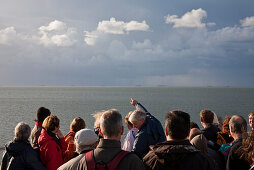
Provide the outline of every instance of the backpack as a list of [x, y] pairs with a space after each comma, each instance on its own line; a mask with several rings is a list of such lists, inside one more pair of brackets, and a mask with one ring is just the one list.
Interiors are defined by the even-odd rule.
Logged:
[[123, 158], [128, 154], [131, 153], [126, 151], [121, 150], [112, 160], [107, 163], [96, 163], [95, 160], [94, 156], [94, 152], [93, 150], [91, 151], [86, 153], [86, 159], [87, 169], [90, 170], [115, 170], [118, 165]]

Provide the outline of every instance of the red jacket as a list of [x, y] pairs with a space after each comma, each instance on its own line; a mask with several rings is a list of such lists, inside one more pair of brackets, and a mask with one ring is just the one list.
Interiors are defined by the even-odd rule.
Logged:
[[67, 146], [63, 137], [62, 139], [61, 137], [60, 142], [61, 147], [59, 146], [54, 138], [55, 137], [50, 136], [44, 129], [42, 129], [41, 134], [38, 140], [38, 143], [40, 147], [40, 157], [43, 164], [45, 165], [48, 170], [55, 170], [63, 164], [63, 155], [67, 147]]

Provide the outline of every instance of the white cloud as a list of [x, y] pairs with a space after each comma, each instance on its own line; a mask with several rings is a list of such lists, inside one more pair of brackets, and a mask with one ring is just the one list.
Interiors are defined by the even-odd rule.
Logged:
[[126, 31], [146, 31], [150, 28], [149, 27], [146, 23], [146, 21], [143, 21], [140, 23], [136, 21], [131, 21], [128, 23], [126, 23], [125, 28]]
[[17, 33], [16, 35], [16, 31], [14, 27], [7, 27], [7, 28], [0, 30], [0, 44], [10, 45], [12, 41], [16, 39]]
[[85, 36], [84, 40], [86, 43], [87, 44], [91, 46], [95, 45], [96, 43], [96, 41], [98, 37], [99, 32], [95, 31], [90, 32], [86, 31], [83, 32], [85, 32]]
[[124, 29], [125, 23], [122, 21], [116, 21], [115, 18], [110, 18], [110, 20], [108, 21], [103, 21], [99, 22], [97, 29], [97, 31], [106, 32], [104, 33], [119, 34], [124, 34]]
[[72, 46], [76, 41], [76, 39], [74, 37], [77, 32], [75, 28], [68, 28], [66, 24], [63, 22], [56, 20], [52, 22], [47, 26], [43, 26], [39, 27], [39, 33], [41, 36], [39, 39], [40, 43], [44, 45], [45, 46], [51, 46], [53, 45], [66, 47], [67, 46]]
[[67, 25], [63, 22], [56, 20], [52, 22], [47, 26], [42, 26], [38, 29], [41, 31], [50, 31], [57, 30], [55, 31], [64, 30], [67, 28]]
[[[188, 27], [192, 28], [197, 27], [201, 27], [201, 28], [206, 26], [206, 24], [204, 23], [202, 23], [202, 19], [207, 17], [207, 15], [206, 11], [200, 8], [196, 10], [194, 9], [191, 11], [186, 13], [180, 18], [176, 15], [169, 15], [165, 17], [165, 22], [168, 24], [172, 23], [174, 28], [183, 27]], [[214, 26], [214, 23], [213, 24]]]
[[242, 26], [245, 27], [254, 27], [254, 16], [250, 17], [247, 17], [244, 19], [240, 21]]
[[95, 44], [98, 40], [102, 34], [126, 34], [130, 32], [131, 31], [145, 31], [149, 30], [149, 25], [147, 25], [146, 21], [139, 22], [135, 21], [126, 22], [122, 21], [116, 21], [116, 19], [112, 17], [108, 22], [108, 20], [104, 20], [98, 23], [97, 29], [93, 31], [89, 32], [90, 31], [83, 31], [85, 32], [85, 36], [84, 41], [89, 45], [95, 45]]

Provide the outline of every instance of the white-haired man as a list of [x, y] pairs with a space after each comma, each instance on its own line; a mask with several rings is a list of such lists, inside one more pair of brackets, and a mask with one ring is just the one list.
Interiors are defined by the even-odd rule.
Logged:
[[142, 159], [148, 152], [149, 150], [149, 146], [161, 142], [165, 141], [166, 139], [163, 128], [160, 122], [153, 116], [139, 103], [135, 100], [131, 99], [130, 103], [137, 108], [135, 109], [137, 110], [133, 111], [133, 112], [129, 118], [129, 121], [134, 125], [132, 126], [136, 128], [139, 130], [135, 138], [132, 151], [136, 154]]

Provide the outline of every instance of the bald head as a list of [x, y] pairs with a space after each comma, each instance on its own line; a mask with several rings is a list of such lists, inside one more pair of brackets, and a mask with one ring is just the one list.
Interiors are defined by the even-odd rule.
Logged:
[[239, 134], [240, 135], [244, 133], [245, 132], [247, 132], [247, 123], [245, 119], [241, 116], [239, 115], [236, 115], [232, 116], [229, 122], [230, 132], [231, 133]]

